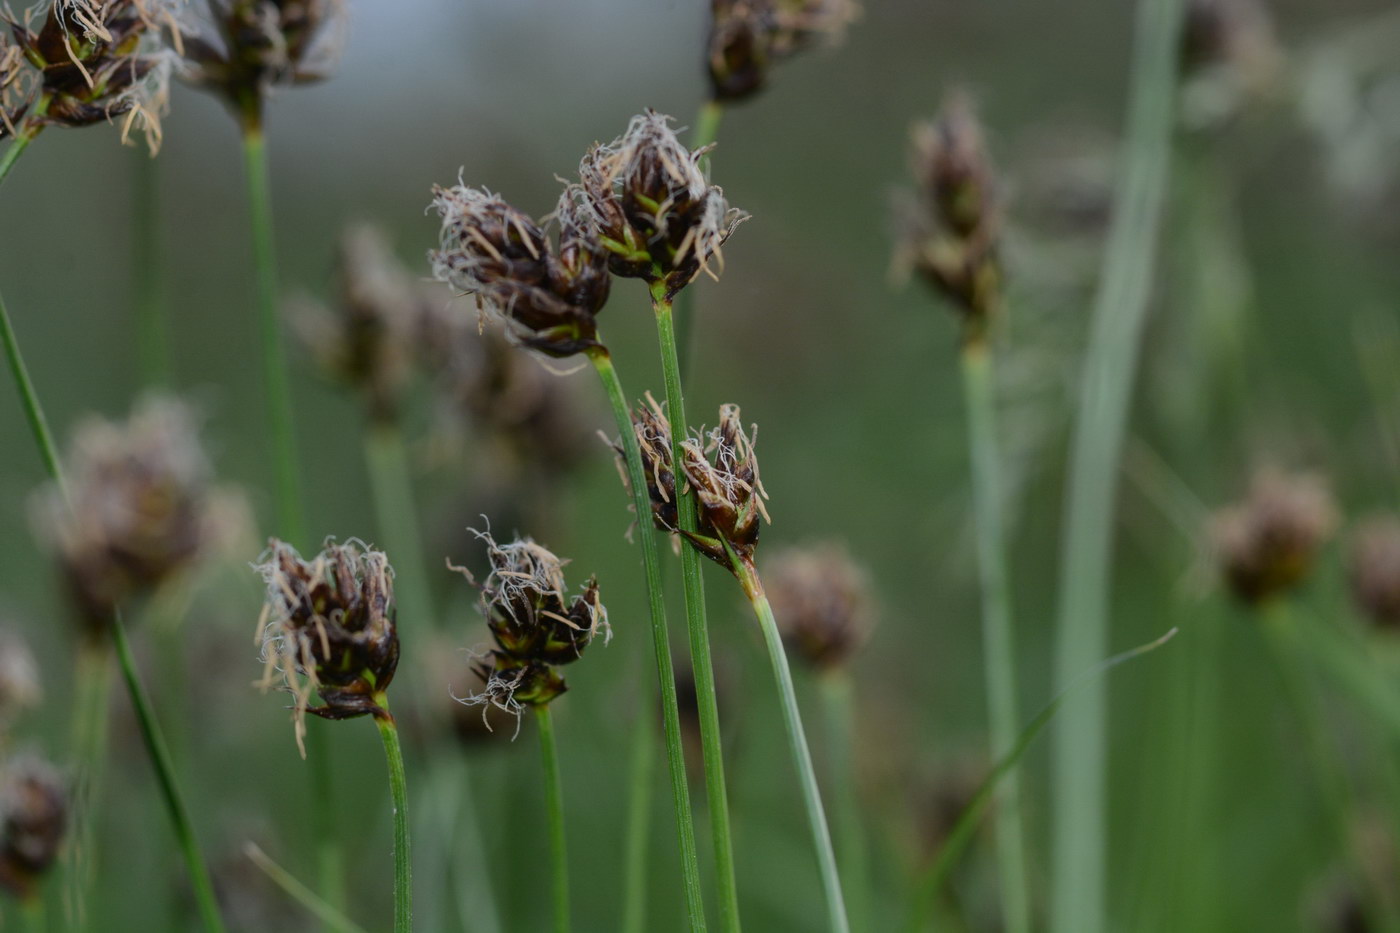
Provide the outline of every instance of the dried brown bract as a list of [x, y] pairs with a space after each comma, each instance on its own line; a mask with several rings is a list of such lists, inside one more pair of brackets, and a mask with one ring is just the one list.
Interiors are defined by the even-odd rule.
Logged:
[[[256, 568], [267, 584], [266, 602], [257, 628], [266, 666], [263, 686], [270, 686], [277, 671], [295, 698], [296, 735], [300, 746], [304, 732], [303, 716], [307, 712], [334, 721], [362, 716], [389, 717], [381, 701], [395, 674], [400, 652], [392, 580], [393, 574], [386, 555], [355, 540], [329, 545], [311, 561], [303, 560], [292, 546], [274, 538]], [[308, 706], [313, 689], [323, 698], [325, 706]]]
[[37, 706], [42, 696], [38, 665], [25, 639], [17, 632], [8, 628], [0, 628], [0, 740], [17, 715], [30, 708]]
[[715, 276], [722, 265], [721, 246], [747, 214], [728, 205], [720, 188], [710, 185], [699, 164], [705, 150], [687, 150], [670, 127], [670, 118], [649, 110], [633, 118], [625, 134], [609, 144], [592, 147], [580, 164], [580, 195], [611, 257], [610, 268], [618, 276], [643, 278], [655, 287], [662, 287], [667, 301], [704, 270]]
[[1400, 518], [1385, 516], [1370, 518], [1358, 528], [1353, 537], [1350, 558], [1350, 578], [1353, 596], [1359, 608], [1378, 626], [1389, 629], [1400, 629]]
[[748, 431], [743, 428], [738, 405], [721, 405], [718, 425], [704, 436], [687, 438], [681, 445], [682, 471], [697, 500], [698, 530], [694, 535], [682, 533], [700, 552], [727, 567], [731, 567], [731, 555], [746, 564], [753, 564], [761, 523], [769, 519], [764, 502], [768, 497], [760, 479], [754, 448], [756, 425]]
[[1253, 479], [1246, 500], [1221, 511], [1214, 520], [1213, 537], [1222, 572], [1231, 588], [1239, 598], [1254, 605], [1294, 588], [1307, 575], [1322, 544], [1332, 535], [1338, 520], [1336, 508], [1325, 480], [1312, 474], [1285, 475], [1274, 471], [1263, 471]]
[[47, 493], [40, 512], [53, 539], [68, 584], [85, 623], [96, 630], [107, 626], [117, 605], [153, 589], [193, 565], [219, 534], [219, 512], [210, 483], [211, 469], [198, 440], [193, 416], [186, 406], [170, 397], [151, 397], [139, 405], [125, 424], [93, 418], [77, 428], [66, 461], [69, 472], [69, 504], [56, 488]]
[[[638, 406], [633, 415], [633, 429], [639, 444], [643, 468], [646, 475], [652, 519], [658, 528], [674, 535], [678, 528], [677, 494], [673, 466], [671, 434], [669, 421], [664, 411], [649, 392], [645, 395], [645, 404]], [[626, 468], [624, 449], [619, 441], [612, 445], [618, 459], [619, 472], [626, 487], [630, 485]]]
[[486, 190], [459, 185], [449, 188], [435, 187], [433, 206], [442, 217], [440, 248], [429, 255], [435, 277], [474, 297], [482, 313], [500, 320], [513, 341], [551, 357], [565, 358], [598, 346], [596, 317], [606, 302], [609, 291], [606, 254], [601, 248], [591, 214], [580, 209], [576, 188], [566, 188], [554, 217], [561, 227], [560, 240], [557, 252], [542, 224]]
[[[162, 141], [160, 119], [168, 106], [168, 82], [172, 61], [170, 52], [162, 47], [162, 24], [173, 21], [167, 0], [58, 0], [48, 5], [41, 27], [32, 30], [27, 17], [0, 13], [16, 45], [0, 49], [0, 135], [20, 133], [18, 122], [26, 114], [31, 133], [45, 126], [83, 127], [123, 117], [123, 139], [133, 127], [143, 132], [153, 153]], [[20, 58], [36, 71], [31, 75], [22, 74]]]
[[[482, 691], [461, 699], [467, 705], [492, 706], [515, 714], [527, 707], [547, 704], [568, 689], [555, 667], [576, 661], [601, 632], [605, 643], [612, 637], [605, 608], [601, 603], [596, 579], [590, 578], [578, 596], [568, 597], [563, 571], [564, 561], [526, 537], [501, 546], [487, 533], [477, 532], [486, 545], [491, 571], [480, 585], [480, 606], [496, 645], [475, 669], [485, 685]], [[456, 568], [470, 579], [471, 575], [461, 568]]]
[[966, 95], [950, 95], [937, 119], [914, 127], [913, 173], [919, 190], [904, 211], [902, 240], [895, 265], [916, 270], [956, 306], [963, 316], [968, 339], [981, 339], [999, 306], [1001, 273], [997, 254], [1000, 235], [1000, 212], [994, 176], [980, 124]]
[[0, 778], [0, 886], [22, 901], [37, 897], [40, 881], [58, 860], [69, 821], [68, 792], [64, 781], [50, 765], [36, 758], [19, 758], [9, 762]]
[[726, 102], [745, 99], [760, 90], [766, 82], [772, 64], [818, 41], [838, 41], [859, 10], [851, 0], [712, 0], [712, 22], [708, 45], [708, 67], [713, 99]]
[[765, 561], [766, 590], [789, 650], [817, 669], [826, 670], [845, 666], [868, 638], [874, 619], [867, 575], [853, 561], [843, 546], [836, 544], [826, 544], [813, 548], [784, 550]]
[[266, 98], [275, 87], [312, 83], [326, 78], [339, 58], [349, 14], [345, 0], [209, 0], [207, 7], [214, 31], [191, 26], [184, 31], [183, 41], [187, 76], [193, 83], [221, 95], [247, 126], [258, 127]]

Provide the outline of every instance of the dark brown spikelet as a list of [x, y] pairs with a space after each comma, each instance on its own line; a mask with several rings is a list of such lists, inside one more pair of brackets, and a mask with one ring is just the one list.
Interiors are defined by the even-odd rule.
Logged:
[[1372, 517], [1362, 524], [1353, 535], [1349, 573], [1353, 597], [1357, 605], [1366, 616], [1379, 627], [1391, 630], [1400, 630], [1400, 519], [1394, 516]]
[[259, 126], [265, 100], [274, 87], [314, 83], [328, 76], [341, 51], [348, 15], [346, 0], [208, 0], [208, 11], [214, 27], [213, 33], [192, 27], [184, 31], [183, 44], [189, 81], [219, 94], [247, 126]]
[[698, 531], [693, 535], [682, 534], [704, 555], [731, 569], [730, 552], [744, 564], [753, 564], [761, 524], [769, 518], [764, 502], [768, 498], [760, 478], [754, 448], [756, 425], [748, 432], [742, 426], [739, 406], [730, 404], [720, 408], [718, 425], [702, 438], [690, 437], [682, 443], [682, 472], [697, 501]]
[[707, 59], [712, 99], [730, 103], [750, 97], [765, 85], [772, 64], [818, 41], [836, 41], [843, 35], [846, 27], [855, 17], [858, 7], [850, 0], [711, 0], [712, 17]]
[[[152, 151], [158, 150], [161, 137], [160, 118], [168, 103], [168, 80], [173, 60], [161, 44], [161, 22], [171, 20], [171, 6], [164, 0], [57, 0], [49, 5], [40, 28], [32, 30], [25, 17], [1, 13], [16, 46], [8, 52], [0, 47], [0, 104], [5, 104], [0, 135], [16, 132], [19, 119], [27, 110], [34, 126], [85, 127], [123, 117], [123, 137], [133, 126], [143, 132]], [[18, 73], [17, 52], [36, 72], [29, 80]], [[48, 100], [47, 109], [40, 115], [31, 106], [35, 100]]]
[[[638, 406], [633, 415], [633, 429], [638, 442], [644, 471], [646, 476], [652, 520], [659, 529], [672, 534], [676, 533], [678, 528], [677, 498], [673, 463], [670, 425], [664, 411], [651, 394], [647, 392], [644, 404]], [[630, 486], [625, 461], [624, 449], [620, 442], [613, 445], [618, 460], [619, 472], [625, 486]]]
[[124, 424], [93, 418], [78, 426], [66, 459], [69, 470], [69, 509], [57, 488], [47, 493], [41, 512], [52, 537], [63, 572], [83, 622], [95, 631], [107, 626], [117, 605], [155, 588], [195, 563], [218, 533], [209, 465], [197, 437], [191, 412], [181, 403], [168, 397], [151, 397], [142, 402]]
[[[611, 638], [606, 609], [601, 603], [596, 579], [590, 578], [577, 596], [568, 597], [561, 558], [526, 537], [501, 546], [487, 533], [477, 533], [486, 544], [491, 571], [480, 586], [480, 606], [496, 645], [475, 669], [484, 684], [482, 691], [462, 699], [468, 705], [490, 705], [514, 714], [527, 707], [547, 704], [568, 689], [555, 667], [576, 661], [601, 632], [605, 642]], [[471, 581], [471, 575], [458, 568]]]
[[1214, 521], [1213, 538], [1224, 577], [1235, 594], [1246, 603], [1257, 604], [1288, 591], [1304, 579], [1312, 567], [1318, 550], [1332, 534], [1337, 523], [1337, 512], [1326, 482], [1312, 474], [1287, 475], [1265, 470], [1254, 477], [1246, 500], [1219, 512]]
[[69, 812], [68, 792], [64, 782], [51, 766], [36, 758], [17, 758], [8, 763], [0, 780], [0, 886], [22, 901], [38, 897], [39, 884], [60, 855], [68, 824]]
[[[258, 628], [266, 667], [263, 685], [272, 685], [274, 672], [280, 672], [295, 701], [296, 736], [300, 745], [304, 731], [303, 715], [308, 712], [334, 721], [368, 715], [382, 718], [390, 715], [378, 702], [394, 678], [400, 651], [390, 563], [384, 553], [352, 540], [342, 544], [330, 544], [311, 561], [303, 560], [292, 546], [273, 538], [256, 569], [266, 582], [266, 600]], [[308, 705], [314, 689], [325, 703], [315, 708]]]
[[481, 189], [458, 185], [451, 188], [435, 187], [433, 206], [442, 218], [439, 249], [429, 253], [434, 276], [464, 293], [475, 296], [481, 312], [502, 322], [513, 341], [550, 357], [565, 358], [598, 346], [596, 317], [608, 298], [607, 255], [599, 241], [591, 213], [580, 208], [575, 188], [566, 188], [554, 217], [562, 229], [557, 253], [543, 225], [497, 196]]
[[913, 131], [913, 170], [919, 194], [905, 210], [902, 239], [896, 262], [901, 267], [912, 267], [952, 303], [963, 316], [967, 340], [982, 339], [1000, 304], [1001, 276], [998, 257], [1000, 217], [995, 181], [979, 122], [967, 96], [955, 93], [948, 98], [937, 120], [917, 125]]
[[844, 547], [837, 544], [825, 544], [814, 548], [784, 550], [765, 561], [765, 587], [789, 651], [820, 671], [844, 667], [867, 639], [874, 622], [867, 575], [852, 560]]
[[704, 269], [714, 276], [722, 266], [721, 246], [747, 214], [729, 207], [720, 188], [711, 185], [699, 165], [703, 150], [688, 151], [670, 127], [670, 118], [649, 110], [633, 118], [625, 134], [609, 144], [592, 148], [580, 163], [581, 195], [611, 257], [610, 267], [615, 275], [643, 278], [654, 286], [663, 285], [668, 301]]

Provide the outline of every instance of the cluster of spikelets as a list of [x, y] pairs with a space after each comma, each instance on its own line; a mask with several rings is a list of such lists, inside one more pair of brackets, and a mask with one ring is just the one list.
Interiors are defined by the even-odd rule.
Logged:
[[15, 632], [0, 628], [0, 889], [23, 902], [38, 898], [40, 881], [58, 860], [69, 826], [69, 793], [67, 780], [46, 761], [29, 752], [13, 753], [10, 747], [10, 730], [23, 714], [39, 705], [41, 691], [37, 664], [27, 644]]
[[838, 41], [859, 11], [853, 0], [711, 0], [712, 18], [707, 57], [713, 100], [727, 102], [741, 100], [752, 96], [766, 84], [771, 66], [817, 41]]

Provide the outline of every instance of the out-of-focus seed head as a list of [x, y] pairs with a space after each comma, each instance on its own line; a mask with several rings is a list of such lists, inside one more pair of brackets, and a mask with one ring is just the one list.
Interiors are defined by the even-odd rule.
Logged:
[[393, 253], [381, 232], [370, 225], [356, 225], [346, 230], [339, 244], [336, 268], [336, 299], [331, 308], [307, 304], [297, 318], [304, 342], [326, 370], [341, 383], [363, 394], [371, 420], [392, 423], [397, 417], [401, 395], [410, 376], [412, 358], [421, 321], [430, 314], [428, 298]]
[[1181, 44], [1181, 59], [1184, 75], [1182, 94], [1184, 116], [1188, 124], [1201, 127], [1219, 124], [1243, 109], [1252, 101], [1265, 97], [1278, 83], [1282, 57], [1268, 9], [1261, 0], [1190, 0], [1187, 5]]
[[495, 194], [457, 184], [451, 188], [435, 187], [433, 206], [442, 218], [439, 249], [429, 253], [435, 277], [474, 297], [482, 313], [502, 321], [513, 341], [551, 357], [568, 357], [598, 346], [596, 317], [608, 297], [605, 257], [597, 242], [590, 215], [577, 209], [572, 189], [565, 192], [557, 218], [562, 225], [561, 254], [557, 256], [542, 225]]
[[1350, 578], [1353, 596], [1359, 608], [1378, 626], [1388, 629], [1400, 629], [1400, 518], [1385, 516], [1370, 519], [1361, 525], [1353, 536], [1350, 560]]
[[731, 569], [730, 552], [745, 564], [753, 564], [761, 523], [770, 520], [764, 502], [768, 497], [760, 478], [754, 448], [756, 425], [746, 432], [740, 419], [740, 409], [736, 404], [721, 405], [718, 425], [706, 435], [688, 438], [681, 444], [682, 472], [697, 498], [698, 530], [694, 535], [682, 533], [701, 553]]
[[580, 165], [581, 192], [612, 259], [611, 269], [617, 275], [643, 278], [654, 285], [664, 283], [666, 298], [671, 298], [703, 270], [716, 276], [723, 263], [721, 247], [746, 214], [729, 206], [720, 188], [710, 185], [699, 164], [705, 150], [687, 150], [670, 126], [670, 118], [649, 110], [633, 118], [623, 136], [609, 144], [592, 148]]
[[[169, 0], [56, 0], [48, 5], [42, 25], [36, 30], [30, 27], [27, 16], [0, 13], [17, 47], [8, 50], [0, 47], [0, 110], [5, 110], [0, 135], [16, 132], [18, 120], [38, 97], [49, 100], [45, 112], [28, 116], [37, 125], [83, 127], [123, 117], [123, 140], [134, 127], [143, 133], [152, 152], [158, 151], [161, 139], [161, 117], [168, 107], [168, 85], [173, 59], [161, 40], [162, 24], [173, 21]], [[19, 73], [16, 51], [37, 73], [28, 79]]]
[[[590, 577], [579, 594], [569, 599], [563, 572], [564, 561], [527, 537], [500, 546], [487, 532], [476, 532], [486, 544], [491, 570], [480, 586], [480, 606], [496, 645], [475, 669], [485, 684], [484, 689], [461, 700], [468, 705], [491, 705], [516, 715], [528, 706], [547, 704], [568, 688], [554, 667], [575, 661], [601, 632], [605, 643], [612, 637], [605, 608], [601, 603], [596, 579]], [[469, 573], [462, 568], [456, 568], [474, 583]]]
[[1000, 233], [1000, 214], [995, 179], [978, 118], [967, 96], [958, 92], [949, 97], [936, 120], [920, 124], [913, 129], [913, 170], [919, 194], [904, 210], [902, 241], [895, 263], [901, 268], [913, 268], [956, 306], [963, 316], [968, 339], [981, 338], [999, 305], [1001, 272], [997, 255]]
[[97, 630], [107, 625], [117, 604], [156, 587], [194, 564], [218, 534], [217, 511], [211, 491], [209, 463], [197, 439], [194, 416], [184, 404], [168, 396], [144, 399], [124, 424], [93, 418], [81, 424], [75, 432], [67, 457], [70, 509], [56, 488], [47, 492], [41, 512], [83, 620]]
[[1313, 474], [1286, 475], [1269, 469], [1257, 474], [1244, 501], [1220, 511], [1214, 520], [1213, 540], [1224, 577], [1236, 595], [1245, 602], [1257, 605], [1298, 585], [1312, 568], [1317, 552], [1335, 530], [1339, 515], [1325, 480]]
[[64, 781], [52, 767], [37, 758], [23, 757], [11, 760], [0, 775], [0, 886], [16, 897], [25, 900], [37, 897], [40, 881], [58, 859], [67, 829], [69, 814], [68, 792]]
[[25, 639], [17, 632], [8, 628], [0, 628], [0, 738], [19, 713], [37, 706], [42, 697], [38, 665]]
[[[285, 685], [295, 698], [294, 715], [298, 745], [303, 741], [305, 712], [335, 721], [369, 714], [381, 719], [390, 716], [378, 701], [394, 677], [400, 653], [392, 582], [393, 572], [386, 555], [353, 539], [343, 544], [330, 544], [311, 561], [303, 560], [292, 546], [274, 538], [255, 569], [266, 581], [266, 600], [258, 627], [265, 665], [264, 687], [272, 685], [274, 672], [281, 673]], [[313, 689], [323, 698], [323, 706], [308, 706]]]
[[729, 102], [745, 99], [763, 88], [772, 64], [820, 40], [837, 41], [843, 36], [847, 25], [856, 17], [857, 7], [851, 0], [711, 0], [712, 19], [707, 58], [713, 100]]
[[826, 544], [815, 548], [785, 550], [767, 559], [764, 577], [766, 590], [789, 650], [815, 668], [826, 670], [845, 666], [868, 638], [874, 619], [867, 575], [839, 544]]
[[277, 87], [313, 83], [327, 77], [341, 54], [348, 21], [346, 0], [209, 0], [207, 7], [213, 30], [201, 23], [192, 23], [184, 30], [183, 42], [187, 76], [192, 83], [220, 94], [241, 118], [253, 127], [259, 124], [265, 99]]

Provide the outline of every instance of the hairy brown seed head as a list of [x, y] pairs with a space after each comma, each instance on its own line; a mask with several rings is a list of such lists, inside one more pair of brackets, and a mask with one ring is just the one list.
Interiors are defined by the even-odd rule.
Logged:
[[1255, 605], [1288, 591], [1304, 579], [1314, 563], [1317, 551], [1335, 530], [1338, 518], [1336, 508], [1325, 480], [1313, 474], [1288, 475], [1266, 470], [1255, 476], [1245, 501], [1219, 511], [1214, 521], [1213, 538], [1224, 577], [1238, 598]]
[[24, 757], [10, 760], [0, 778], [0, 886], [18, 898], [27, 900], [37, 896], [39, 883], [58, 859], [67, 829], [69, 814], [68, 792], [64, 781], [50, 765], [36, 758]]
[[[659, 529], [674, 534], [678, 528], [677, 496], [673, 465], [670, 423], [663, 409], [648, 392], [644, 404], [638, 406], [633, 415], [633, 429], [638, 442], [644, 471], [646, 476], [652, 520]], [[624, 449], [620, 442], [613, 445], [624, 485], [629, 485]]]
[[688, 438], [681, 446], [683, 475], [697, 498], [698, 530], [695, 535], [684, 535], [700, 552], [727, 567], [731, 566], [730, 553], [746, 564], [753, 563], [761, 524], [769, 518], [764, 502], [768, 497], [760, 479], [754, 447], [756, 426], [747, 431], [743, 428], [738, 405], [721, 405], [718, 425], [704, 436]]
[[863, 570], [854, 563], [844, 547], [831, 543], [812, 548], [784, 550], [766, 560], [764, 573], [766, 590], [789, 650], [814, 667], [824, 670], [845, 666], [868, 638], [873, 622], [868, 580]]
[[1359, 608], [1378, 626], [1388, 629], [1400, 629], [1400, 518], [1392, 516], [1370, 518], [1358, 528], [1353, 536], [1350, 558], [1350, 578], [1353, 596]]
[[763, 88], [772, 64], [820, 40], [836, 41], [844, 34], [846, 26], [856, 17], [857, 7], [851, 0], [711, 0], [712, 19], [707, 58], [713, 99], [727, 102], [745, 99]]
[[[273, 538], [256, 569], [266, 582], [266, 600], [258, 628], [266, 666], [264, 685], [271, 685], [273, 672], [281, 672], [285, 686], [294, 695], [296, 734], [300, 745], [304, 731], [303, 715], [308, 712], [333, 721], [367, 715], [383, 718], [390, 716], [378, 701], [394, 677], [400, 653], [392, 582], [393, 572], [386, 555], [357, 541], [329, 545], [311, 561], [303, 560], [292, 546]], [[308, 705], [314, 689], [325, 703], [315, 708]]]

